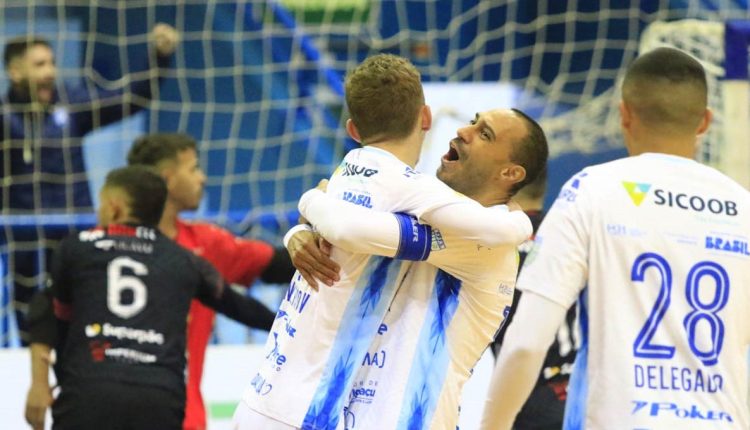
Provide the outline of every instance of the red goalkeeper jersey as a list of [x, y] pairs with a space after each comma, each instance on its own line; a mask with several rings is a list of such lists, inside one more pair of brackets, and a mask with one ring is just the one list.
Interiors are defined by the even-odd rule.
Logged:
[[[261, 274], [268, 265], [274, 253], [274, 248], [265, 242], [241, 239], [223, 229], [207, 223], [178, 221], [176, 242], [212, 263], [227, 282], [243, 285], [249, 285]], [[188, 360], [186, 409], [183, 430], [201, 430], [206, 428], [206, 412], [200, 389], [206, 348], [213, 328], [215, 312], [194, 299], [191, 304], [187, 329], [187, 344]]]

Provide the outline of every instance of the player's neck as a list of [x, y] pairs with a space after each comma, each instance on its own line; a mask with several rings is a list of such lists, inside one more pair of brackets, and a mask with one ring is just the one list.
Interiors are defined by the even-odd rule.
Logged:
[[164, 210], [159, 224], [159, 231], [167, 237], [174, 240], [177, 235], [177, 220], [180, 210], [173, 204], [168, 201], [165, 204]]
[[399, 160], [413, 168], [415, 167], [420, 155], [422, 143], [424, 135], [420, 133], [420, 135], [411, 135], [405, 139], [387, 141], [370, 144], [368, 146], [374, 147], [388, 152], [396, 156]]
[[498, 187], [491, 187], [485, 186], [480, 190], [476, 190], [473, 192], [464, 192], [465, 195], [485, 207], [489, 207], [507, 204], [511, 197], [510, 192], [500, 192]]
[[693, 136], [684, 137], [660, 136], [652, 134], [641, 138], [635, 138], [629, 146], [631, 156], [640, 155], [644, 153], [657, 153], [678, 156], [691, 159], [695, 159], [695, 154], [697, 139]]

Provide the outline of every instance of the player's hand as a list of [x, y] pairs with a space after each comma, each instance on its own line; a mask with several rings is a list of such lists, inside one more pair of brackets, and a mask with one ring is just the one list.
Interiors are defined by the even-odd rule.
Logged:
[[327, 186], [329, 181], [326, 179], [322, 179], [318, 184], [316, 187], [316, 189], [326, 192], [327, 190]]
[[509, 211], [522, 211], [523, 209], [517, 202], [513, 200], [509, 200], [506, 204], [507, 207]]
[[171, 55], [175, 50], [180, 38], [179, 34], [175, 28], [168, 24], [162, 23], [156, 24], [151, 33], [151, 39], [154, 47], [158, 55], [162, 57]]
[[340, 279], [339, 274], [340, 266], [330, 258], [331, 245], [326, 242], [320, 240], [318, 235], [309, 231], [299, 231], [290, 238], [287, 248], [294, 266], [313, 289], [317, 291], [318, 287], [317, 279], [329, 286]]
[[52, 388], [45, 384], [33, 384], [28, 391], [25, 408], [25, 418], [34, 430], [44, 430], [45, 416], [47, 410], [51, 405], [53, 401]]

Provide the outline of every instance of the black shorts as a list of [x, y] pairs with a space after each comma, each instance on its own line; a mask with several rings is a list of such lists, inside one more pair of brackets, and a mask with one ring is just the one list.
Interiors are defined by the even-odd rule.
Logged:
[[62, 385], [60, 394], [52, 405], [53, 430], [172, 430], [181, 430], [184, 416], [185, 404], [184, 391], [180, 394], [159, 387], [131, 384], [115, 381], [88, 380]]

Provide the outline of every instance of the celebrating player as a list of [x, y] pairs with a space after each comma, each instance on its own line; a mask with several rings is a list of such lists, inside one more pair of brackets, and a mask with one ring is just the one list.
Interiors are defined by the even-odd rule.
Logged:
[[[411, 262], [333, 249], [333, 257], [342, 267], [340, 280], [331, 288], [322, 288], [316, 292], [300, 274], [296, 275], [282, 304], [267, 343], [266, 361], [260, 367], [235, 414], [236, 425], [245, 429], [336, 428], [354, 382], [354, 377], [377, 334], [392, 298], [410, 268]], [[504, 208], [486, 208], [460, 195], [433, 177], [413, 171], [424, 136], [431, 124], [430, 109], [425, 105], [419, 73], [407, 60], [389, 55], [378, 55], [367, 59], [348, 75], [346, 82], [346, 101], [351, 117], [347, 124], [348, 133], [364, 147], [349, 153], [331, 178], [329, 192], [342, 199], [358, 205], [386, 211], [405, 211], [441, 230], [444, 234], [474, 237], [486, 246], [515, 246], [531, 234], [529, 219], [520, 211], [508, 213]], [[395, 217], [405, 238], [395, 255], [401, 259], [420, 260], [428, 257], [431, 244], [429, 227], [418, 224], [414, 217], [402, 214]], [[521, 166], [509, 165], [503, 174], [513, 181], [523, 181], [525, 173]], [[476, 139], [490, 139], [491, 130], [478, 126]], [[451, 150], [452, 160], [466, 148]], [[455, 168], [460, 169], [462, 164], [454, 161]]]
[[535, 382], [544, 354], [571, 304], [578, 299], [583, 339], [570, 382], [565, 422], [566, 429], [645, 428], [750, 428], [747, 404], [747, 355], [750, 333], [746, 315], [750, 300], [750, 255], [747, 244], [750, 240], [750, 196], [742, 187], [724, 175], [693, 160], [697, 137], [707, 130], [712, 115], [707, 108], [707, 87], [704, 69], [694, 58], [674, 48], [660, 48], [637, 58], [628, 70], [622, 88], [621, 127], [630, 157], [585, 169], [569, 180], [539, 229], [534, 247], [517, 282], [523, 293], [496, 366], [481, 428], [489, 430], [508, 429]]
[[[467, 237], [432, 227], [430, 252], [426, 262], [416, 262], [400, 284], [374, 339], [360, 365], [341, 417], [347, 429], [403, 428], [452, 430], [457, 428], [462, 388], [509, 310], [512, 301], [518, 261], [517, 244], [487, 246], [480, 237]], [[437, 177], [455, 190], [487, 207], [505, 204], [519, 188], [536, 177], [546, 164], [548, 149], [544, 133], [534, 121], [518, 110], [499, 109], [478, 114], [471, 124], [459, 129], [437, 172]], [[410, 239], [397, 221], [398, 215], [358, 207], [341, 199], [335, 194], [314, 190], [304, 194], [299, 205], [302, 213], [331, 244], [350, 252], [382, 255], [399, 258], [397, 252], [402, 241]], [[525, 175], [515, 176], [510, 172], [521, 168]]]

